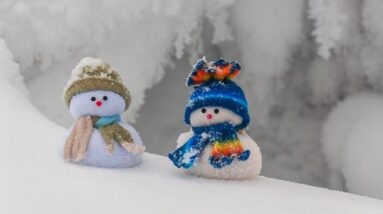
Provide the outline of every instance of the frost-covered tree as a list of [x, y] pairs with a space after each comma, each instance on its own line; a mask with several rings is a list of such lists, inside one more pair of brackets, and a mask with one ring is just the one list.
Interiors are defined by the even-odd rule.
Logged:
[[179, 58], [186, 52], [190, 53], [194, 56], [201, 52], [201, 31], [203, 18], [215, 28], [213, 42], [217, 42], [231, 38], [226, 23], [227, 16], [226, 8], [232, 4], [232, 0], [216, 1], [203, 1], [199, 0], [191, 1], [156, 0], [130, 1], [97, 1], [88, 0], [79, 2], [74, 0], [58, 1], [41, 1], [5, 0], [0, 2], [0, 34], [7, 42], [16, 59], [20, 64], [27, 85], [31, 93], [32, 101], [50, 117], [55, 118], [62, 124], [69, 124], [70, 118], [66, 115], [63, 107], [59, 99], [61, 90], [73, 67], [84, 55], [101, 57], [121, 71], [135, 98], [128, 116], [129, 120], [134, 120], [135, 114], [144, 101], [144, 91], [162, 79], [164, 68], [172, 65], [171, 56]]

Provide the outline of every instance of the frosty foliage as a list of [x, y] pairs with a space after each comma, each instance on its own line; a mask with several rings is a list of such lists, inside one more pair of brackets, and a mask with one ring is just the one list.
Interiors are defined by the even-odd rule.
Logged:
[[188, 52], [195, 55], [202, 51], [200, 42], [201, 22], [206, 16], [216, 30], [213, 41], [218, 42], [231, 38], [229, 29], [226, 25], [227, 13], [224, 9], [232, 4], [233, 0], [211, 1], [195, 0], [191, 1], [157, 0], [98, 1], [97, 3], [92, 0], [79, 1], [73, 0], [56, 0], [52, 1], [44, 0], [35, 1], [13, 0], [2, 0], [0, 4], [0, 36], [6, 40], [17, 61], [21, 63], [21, 69], [35, 105], [42, 109], [51, 109], [43, 112], [52, 118], [60, 118], [61, 123], [69, 125], [71, 120], [59, 98], [59, 89], [63, 88], [71, 70], [83, 56], [93, 56], [102, 58], [118, 70], [133, 95], [133, 101], [128, 114], [128, 120], [134, 120], [137, 111], [144, 101], [144, 91], [159, 81], [163, 75], [165, 66], [172, 65], [170, 58], [174, 50], [177, 57], [181, 57], [188, 46]]
[[364, 1], [363, 10], [363, 20], [364, 28], [366, 31], [370, 42], [376, 45], [381, 46], [383, 45], [383, 25], [381, 21], [382, 15], [381, 17], [381, 12], [383, 9], [383, 2], [378, 0], [366, 0]]
[[307, 80], [309, 87], [310, 99], [310, 103], [315, 106], [326, 105], [330, 105], [336, 102], [340, 97], [342, 93], [342, 83], [343, 67], [339, 63], [337, 59], [333, 58], [326, 60], [320, 57], [316, 57], [312, 62], [309, 69], [308, 68]]
[[361, 1], [357, 0], [309, 0], [309, 18], [314, 20], [315, 29], [311, 32], [319, 46], [318, 53], [327, 60], [331, 55], [331, 51], [339, 47], [343, 44], [347, 44], [352, 36], [358, 33], [360, 18], [360, 7]]
[[253, 86], [251, 93], [256, 96], [248, 98], [250, 105], [256, 103], [257, 113], [258, 122], [265, 122], [271, 106], [275, 103], [275, 91], [280, 89], [283, 85], [281, 77], [288, 69], [291, 55], [302, 40], [303, 12], [303, 8], [304, 4], [303, 0], [283, 1], [271, 0], [267, 1], [261, 0], [245, 0], [238, 1], [232, 15], [234, 27], [233, 28], [238, 42], [243, 68], [250, 78], [245, 78], [249, 81], [244, 80], [245, 83]]

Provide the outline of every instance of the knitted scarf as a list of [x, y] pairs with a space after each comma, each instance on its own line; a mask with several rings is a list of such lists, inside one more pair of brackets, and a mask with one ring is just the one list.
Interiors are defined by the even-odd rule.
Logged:
[[114, 115], [112, 116], [101, 117], [97, 116], [91, 116], [93, 127], [99, 129], [100, 133], [104, 140], [106, 144], [106, 148], [108, 152], [112, 154], [114, 149], [114, 141], [118, 142], [121, 145], [125, 148], [125, 145], [133, 143], [133, 140], [129, 132], [120, 125], [117, 123], [121, 121], [120, 115]]
[[180, 168], [181, 167], [188, 169], [194, 165], [199, 158], [206, 145], [211, 144], [213, 147], [209, 159], [209, 163], [215, 168], [221, 168], [231, 164], [234, 159], [236, 158], [241, 161], [247, 160], [250, 154], [250, 151], [244, 149], [237, 136], [235, 127], [229, 123], [225, 122], [217, 125], [197, 127], [191, 127], [195, 135], [187, 141], [187, 142], [172, 153], [171, 152], [168, 156], [176, 167]]
[[120, 115], [115, 115], [111, 116], [102, 117], [96, 116], [85, 116], [80, 118], [76, 121], [71, 133], [67, 140], [64, 150], [64, 160], [73, 160], [78, 161], [83, 159], [86, 151], [87, 145], [92, 134], [93, 128], [97, 128], [105, 142], [107, 151], [112, 154], [114, 150], [114, 142], [118, 143], [124, 148], [128, 151], [134, 153], [141, 153], [145, 151], [145, 147], [136, 145], [133, 143], [133, 139], [130, 133], [123, 127], [119, 123], [121, 120]]

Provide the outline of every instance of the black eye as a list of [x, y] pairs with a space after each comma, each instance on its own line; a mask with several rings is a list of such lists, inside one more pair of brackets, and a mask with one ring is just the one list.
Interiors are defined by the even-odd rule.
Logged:
[[103, 100], [107, 101], [106, 100], [109, 98], [107, 96], [103, 96]]
[[202, 113], [206, 113], [206, 109], [204, 108], [202, 108], [201, 111]]
[[214, 113], [217, 114], [219, 113], [219, 109], [214, 109]]
[[96, 99], [96, 97], [91, 97], [91, 101], [95, 101]]

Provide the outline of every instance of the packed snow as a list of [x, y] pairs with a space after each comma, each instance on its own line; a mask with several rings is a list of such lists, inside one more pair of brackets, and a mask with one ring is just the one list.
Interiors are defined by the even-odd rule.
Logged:
[[[16, 97], [8, 98], [24, 104], [18, 98], [29, 96], [32, 103], [40, 112], [59, 125], [67, 127], [72, 123], [72, 119], [61, 99], [61, 94], [72, 70], [82, 57], [91, 56], [103, 59], [119, 71], [132, 94], [132, 104], [124, 118], [130, 122], [137, 121], [134, 125], [141, 133], [149, 152], [165, 155], [174, 148], [178, 134], [189, 130], [182, 123], [183, 113], [188, 94], [185, 79], [196, 59], [205, 55], [209, 60], [224, 56], [227, 60], [239, 60], [242, 66], [238, 81], [246, 93], [252, 120], [248, 133], [260, 146], [264, 158], [263, 175], [313, 185], [338, 189], [382, 198], [382, 186], [353, 175], [356, 169], [361, 170], [373, 180], [378, 180], [382, 177], [372, 166], [383, 161], [378, 157], [356, 162], [347, 157], [336, 157], [326, 144], [339, 140], [331, 144], [352, 156], [363, 158], [353, 147], [368, 131], [364, 126], [354, 132], [355, 141], [344, 140], [345, 133], [329, 123], [335, 115], [349, 114], [340, 106], [362, 93], [376, 98], [382, 95], [383, 83], [383, 30], [381, 9], [383, 5], [382, 0], [294, 0], [281, 2], [276, 0], [195, 0], [191, 1], [159, 0], [92, 1], [58, 0], [27, 1], [23, 0], [0, 0], [0, 36], [6, 41], [20, 67], [21, 74], [4, 74], [5, 79], [11, 80], [22, 89]], [[370, 145], [364, 154], [374, 155], [369, 150], [380, 151], [376, 135], [372, 133], [371, 140], [366, 143]], [[0, 79], [1, 90], [6, 91], [6, 84]], [[350, 114], [349, 120], [357, 120], [357, 114]], [[355, 105], [364, 99], [355, 99]], [[25, 86], [21, 83], [24, 76]], [[19, 66], [6, 62], [11, 66]], [[334, 162], [341, 162], [340, 166]]]
[[329, 213], [383, 213], [383, 201], [365, 197], [263, 177], [256, 180], [239, 182], [211, 180], [184, 175], [174, 168], [165, 157], [148, 153], [144, 155], [144, 162], [139, 166], [134, 168], [119, 170], [95, 168], [76, 165], [64, 162], [58, 153], [58, 149], [65, 134], [65, 129], [53, 123], [40, 113], [27, 98], [17, 64], [13, 61], [11, 53], [6, 49], [5, 43], [0, 40], [0, 80], [2, 87], [0, 95], [6, 102], [2, 102], [2, 121], [8, 121], [0, 125], [1, 130], [0, 134], [2, 147], [0, 151], [0, 199], [3, 203], [0, 207], [0, 213], [114, 213], [127, 212], [150, 213], [156, 212], [173, 213], [189, 213], [208, 212], [228, 213], [241, 212], [250, 213], [254, 212], [271, 213], [323, 213], [324, 208]]

